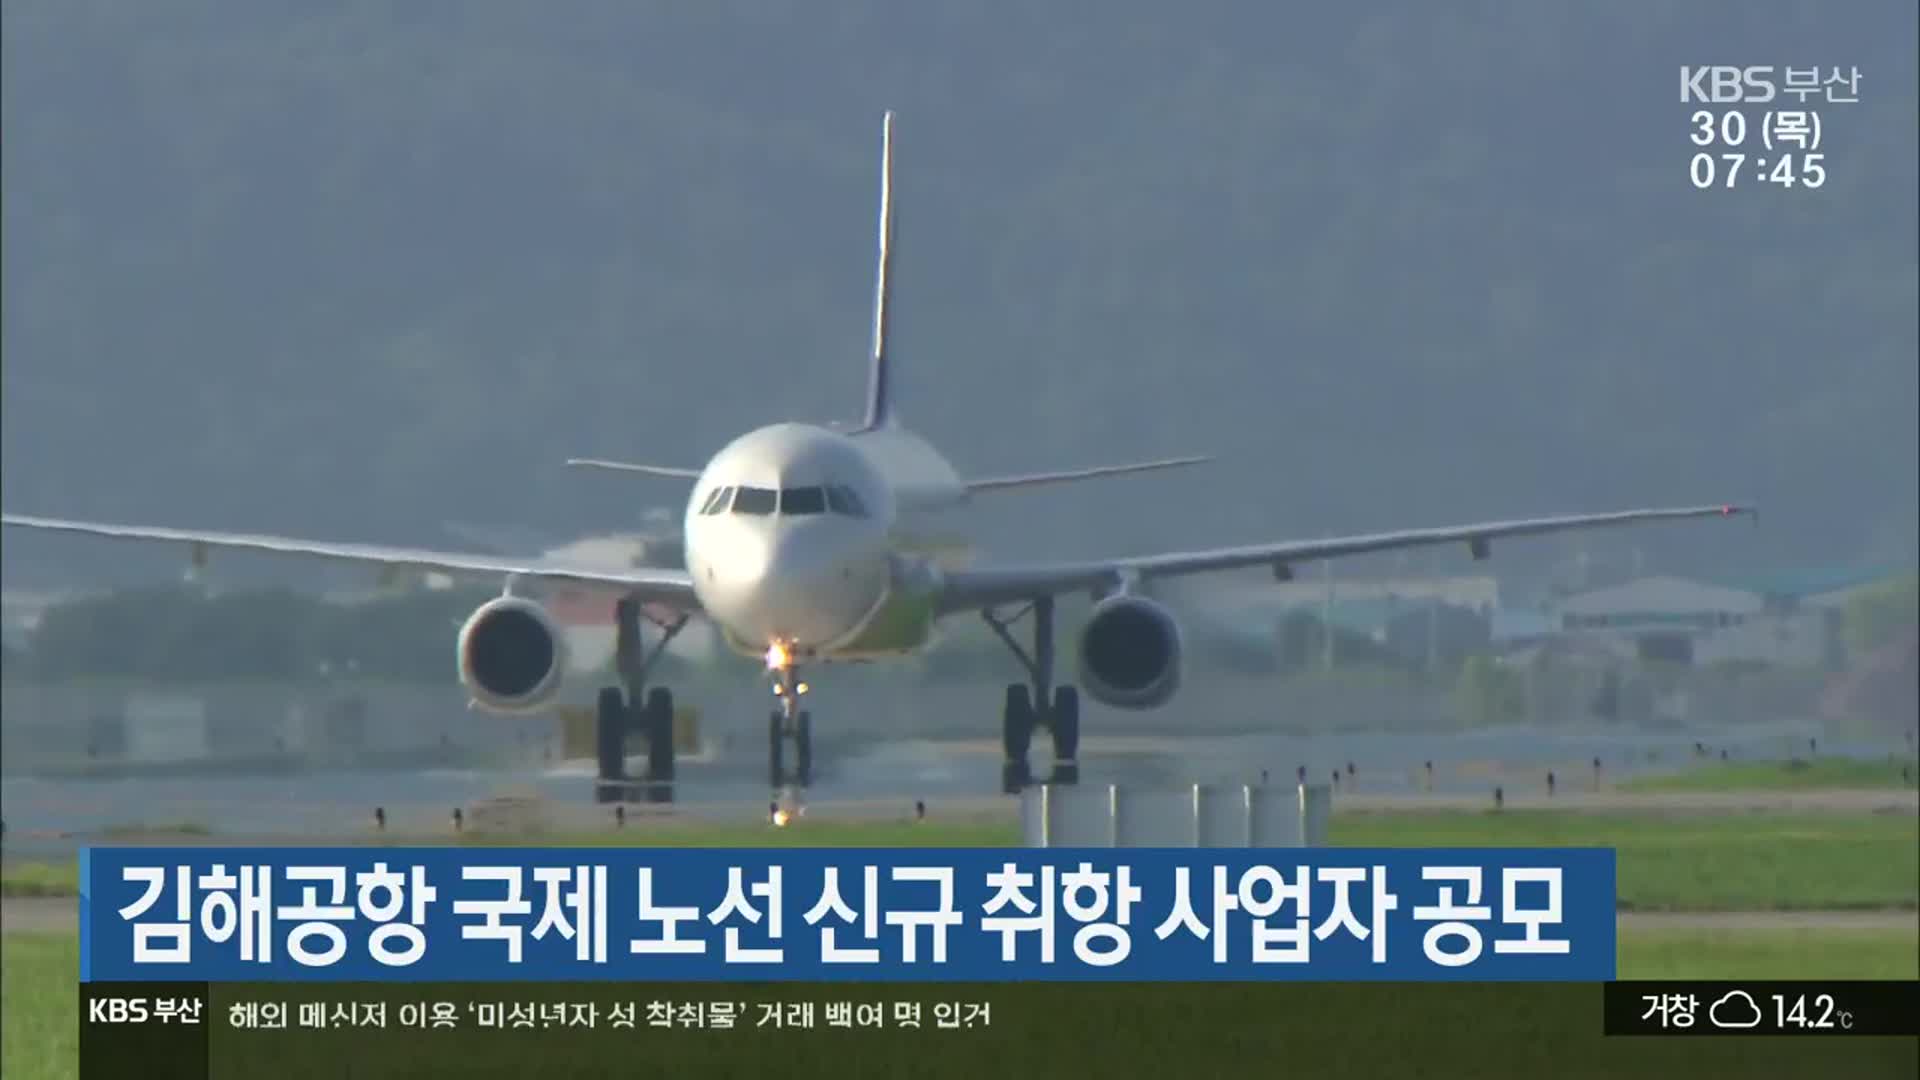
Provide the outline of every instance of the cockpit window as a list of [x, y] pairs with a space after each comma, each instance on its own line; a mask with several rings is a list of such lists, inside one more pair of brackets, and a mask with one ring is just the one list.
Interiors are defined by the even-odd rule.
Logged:
[[835, 484], [824, 486], [791, 487], [777, 490], [757, 487], [721, 487], [712, 492], [698, 513], [709, 515], [731, 512], [756, 516], [785, 515], [806, 516], [830, 513], [859, 518], [868, 517], [868, 511], [853, 489], [845, 485]]
[[794, 487], [781, 490], [779, 512], [784, 515], [811, 515], [825, 513], [827, 509], [826, 493], [821, 487]]
[[772, 489], [742, 486], [737, 489], [731, 508], [733, 513], [760, 516], [766, 516], [774, 513], [778, 503], [778, 492]]
[[828, 486], [826, 493], [829, 505], [833, 512], [854, 517], [867, 517], [866, 508], [852, 489], [844, 485], [836, 485]]

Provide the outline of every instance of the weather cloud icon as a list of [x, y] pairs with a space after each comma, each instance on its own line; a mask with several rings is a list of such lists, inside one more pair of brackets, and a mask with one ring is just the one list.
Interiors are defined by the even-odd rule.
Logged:
[[1724, 995], [1711, 1006], [1709, 1014], [1710, 1021], [1717, 1027], [1739, 1029], [1758, 1027], [1762, 1017], [1760, 1007], [1746, 991], [1734, 990]]

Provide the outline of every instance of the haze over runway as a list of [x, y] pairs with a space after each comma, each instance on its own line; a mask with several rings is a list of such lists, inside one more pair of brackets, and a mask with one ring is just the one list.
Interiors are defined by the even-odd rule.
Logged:
[[[1776, 759], [1806, 739], [1803, 726], [1780, 725], [1731, 731], [1659, 735], [1575, 734], [1517, 729], [1430, 735], [1350, 733], [1319, 736], [1196, 734], [1089, 738], [1084, 751], [1097, 782], [1137, 786], [1260, 783], [1291, 784], [1304, 766], [1312, 783], [1327, 783], [1339, 772], [1335, 806], [1346, 809], [1436, 809], [1490, 806], [1493, 788], [1502, 787], [1507, 806], [1602, 811], [1632, 807], [1669, 810], [1804, 809], [1855, 810], [1915, 806], [1913, 792], [1617, 794], [1603, 789], [1628, 777], [1686, 768], [1695, 764], [1696, 742], [1743, 760]], [[451, 811], [507, 796], [537, 800], [557, 826], [594, 827], [609, 822], [611, 811], [583, 798], [590, 762], [500, 770], [317, 772], [286, 775], [207, 775], [100, 780], [9, 777], [0, 792], [10, 855], [43, 847], [71, 847], [80, 834], [138, 825], [188, 825], [220, 834], [298, 838], [367, 836], [374, 807], [383, 807], [393, 834], [447, 835]], [[845, 759], [809, 804], [809, 814], [899, 818], [921, 799], [936, 813], [1014, 817], [1018, 801], [990, 793], [999, 767], [998, 746], [990, 740], [868, 740], [844, 748]], [[768, 804], [752, 746], [710, 763], [685, 765], [673, 813], [695, 820], [757, 820]], [[1825, 747], [1827, 753], [1878, 758], [1891, 747], [1840, 742]], [[1602, 761], [1601, 792], [1593, 793], [1592, 759]], [[1557, 775], [1556, 794], [1545, 792], [1547, 772]], [[1430, 792], [1425, 766], [1434, 763]]]

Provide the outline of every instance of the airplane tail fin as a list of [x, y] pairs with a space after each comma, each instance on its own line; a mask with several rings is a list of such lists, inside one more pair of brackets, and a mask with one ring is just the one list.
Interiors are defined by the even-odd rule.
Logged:
[[894, 229], [892, 194], [892, 142], [894, 114], [890, 109], [884, 114], [883, 121], [878, 258], [873, 319], [873, 340], [869, 363], [866, 407], [861, 430], [873, 430], [893, 423], [887, 353], [889, 320], [890, 266], [889, 261]]

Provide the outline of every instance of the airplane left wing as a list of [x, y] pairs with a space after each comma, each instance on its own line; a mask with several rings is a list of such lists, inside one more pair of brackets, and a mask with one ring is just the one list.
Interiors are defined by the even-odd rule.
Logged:
[[1570, 515], [1243, 546], [1113, 559], [958, 570], [944, 573], [938, 606], [942, 613], [979, 609], [1075, 591], [1108, 589], [1135, 581], [1270, 564], [1283, 579], [1291, 575], [1292, 564], [1359, 554], [1466, 542], [1475, 558], [1485, 558], [1491, 540], [1659, 520], [1737, 516], [1755, 512], [1749, 506], [1717, 505], [1680, 508], [1643, 509], [1594, 514]]
[[0, 513], [0, 523], [11, 526], [94, 535], [114, 538], [185, 543], [193, 548], [197, 562], [207, 548], [222, 548], [296, 555], [390, 567], [418, 568], [465, 575], [494, 574], [538, 580], [604, 587], [630, 593], [643, 602], [689, 612], [700, 609], [687, 571], [658, 568], [623, 569], [574, 565], [543, 558], [460, 553], [359, 543], [318, 541], [269, 535], [98, 523]]

